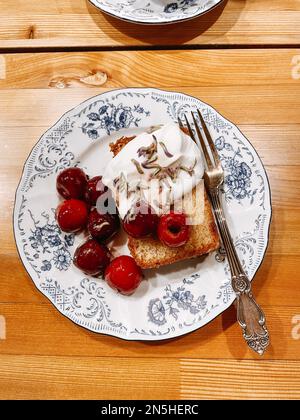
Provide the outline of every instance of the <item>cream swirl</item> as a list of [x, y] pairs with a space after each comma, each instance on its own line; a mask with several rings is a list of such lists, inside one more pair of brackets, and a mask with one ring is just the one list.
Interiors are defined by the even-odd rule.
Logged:
[[120, 215], [123, 218], [136, 201], [142, 199], [149, 203], [159, 215], [168, 211], [173, 204], [187, 195], [196, 187], [203, 178], [204, 168], [200, 150], [190, 137], [183, 132], [176, 123], [169, 123], [150, 133], [145, 132], [136, 137], [123, 147], [121, 151], [108, 163], [103, 176], [103, 183], [109, 187], [117, 204]]

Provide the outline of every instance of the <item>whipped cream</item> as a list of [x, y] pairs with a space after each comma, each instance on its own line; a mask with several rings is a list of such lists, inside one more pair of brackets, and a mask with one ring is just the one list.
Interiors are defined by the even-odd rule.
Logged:
[[122, 149], [108, 164], [103, 175], [103, 183], [109, 187], [116, 202], [122, 219], [138, 200], [143, 200], [149, 203], [158, 214], [166, 213], [174, 203], [179, 201], [192, 191], [202, 180], [204, 172], [203, 162], [200, 150], [190, 137], [183, 132], [177, 124], [170, 123], [150, 133], [145, 132], [137, 136], [126, 145]]

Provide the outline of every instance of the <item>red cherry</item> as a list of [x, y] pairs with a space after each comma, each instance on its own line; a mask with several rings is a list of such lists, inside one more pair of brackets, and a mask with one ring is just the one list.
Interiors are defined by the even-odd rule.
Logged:
[[110, 254], [106, 246], [99, 244], [95, 239], [91, 239], [86, 242], [77, 248], [75, 252], [73, 261], [75, 266], [81, 270], [86, 274], [93, 276], [95, 276], [103, 272], [108, 265], [110, 261]]
[[114, 259], [109, 265], [106, 269], [105, 274], [105, 278], [110, 287], [117, 290], [121, 293], [125, 295], [129, 295], [133, 293], [139, 285], [141, 281], [143, 276], [142, 272], [140, 268], [132, 257], [128, 256], [121, 256]]
[[169, 212], [171, 213], [161, 216], [159, 221], [157, 233], [159, 238], [161, 242], [169, 247], [179, 247], [187, 243], [189, 236], [189, 227], [187, 224], [186, 215], [182, 213]]
[[82, 169], [75, 167], [71, 167], [73, 168], [68, 168], [64, 170], [58, 175], [56, 183], [57, 190], [60, 195], [66, 199], [83, 199], [85, 190], [86, 189], [87, 179], [86, 175]]
[[114, 235], [119, 229], [120, 223], [118, 215], [113, 215], [108, 213], [106, 214], [100, 214], [96, 208], [90, 212], [88, 219], [88, 229], [92, 237], [100, 241], [104, 241], [108, 239]]
[[104, 194], [108, 192], [108, 187], [105, 186], [102, 182], [102, 176], [96, 176], [88, 180], [85, 191], [85, 201], [91, 205], [91, 206], [95, 206], [99, 197]]
[[159, 218], [151, 206], [145, 202], [141, 201], [135, 204], [134, 208], [130, 209], [123, 221], [123, 226], [128, 235], [132, 236], [134, 238], [142, 238], [156, 232]]
[[82, 229], [86, 226], [88, 218], [88, 209], [86, 204], [82, 201], [76, 199], [64, 200], [57, 208], [56, 211], [56, 218], [59, 225], [62, 231], [67, 232], [74, 232], [78, 231]]

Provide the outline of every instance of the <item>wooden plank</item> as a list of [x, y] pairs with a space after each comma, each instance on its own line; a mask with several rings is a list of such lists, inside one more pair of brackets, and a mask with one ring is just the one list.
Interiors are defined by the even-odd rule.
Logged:
[[262, 400], [267, 399], [300, 399], [300, 365], [299, 361], [295, 362], [265, 361], [214, 361], [209, 362], [198, 360], [181, 360], [180, 364], [181, 374], [181, 398], [186, 399], [227, 399], [231, 400], [238, 399]]
[[[205, 327], [188, 335], [172, 340], [151, 343], [126, 341], [103, 335], [96, 334], [85, 330], [63, 316], [43, 297], [36, 291], [32, 292], [42, 303], [14, 303], [0, 304], [0, 314], [6, 318], [6, 340], [0, 341], [0, 354], [23, 355], [80, 356], [130, 357], [138, 359], [143, 357], [170, 358], [187, 357], [209, 359], [234, 359], [238, 360], [255, 359], [260, 360], [260, 357], [252, 353], [244, 343], [241, 330], [236, 321], [236, 309], [232, 307]], [[273, 284], [271, 277], [256, 282], [254, 288], [259, 302], [263, 305], [268, 321], [272, 345], [265, 355], [263, 360], [300, 360], [299, 343], [297, 336], [293, 337], [292, 333], [299, 333], [300, 327], [292, 324], [294, 317], [300, 316], [299, 300], [297, 306], [287, 306], [285, 300], [267, 305], [266, 301], [272, 301], [273, 295], [271, 289], [280, 287], [283, 292], [282, 296], [288, 295], [288, 287], [284, 290], [284, 285]]]
[[[282, 165], [282, 164], [294, 166], [300, 164], [299, 160], [300, 156], [299, 140], [300, 126], [299, 124], [289, 125], [290, 124], [282, 125], [255, 125], [257, 124], [250, 125], [244, 125], [240, 124], [239, 127], [242, 132], [255, 148], [265, 165], [271, 166], [276, 165]], [[283, 154], [284, 156], [284, 163], [283, 160]]]
[[[168, 91], [179, 91], [197, 97], [213, 106], [228, 119], [237, 124], [273, 125], [278, 124], [299, 124], [300, 94], [300, 83], [293, 85], [279, 85], [275, 88], [267, 85], [259, 86], [245, 86], [203, 87], [199, 86], [191, 87], [165, 87]], [[52, 126], [65, 112], [94, 95], [110, 89], [98, 88], [96, 93], [87, 88], [81, 89], [60, 90], [52, 89], [1, 89], [0, 94], [0, 105], [1, 109], [0, 126], [5, 127], [21, 126], [25, 127]], [[30, 103], [30, 107], [23, 106]]]
[[155, 359], [140, 359], [138, 363], [133, 359], [124, 358], [80, 357], [62, 357], [10, 356], [0, 355], [0, 391], [1, 399], [103, 399], [107, 400], [118, 399], [160, 399], [163, 394], [166, 399], [179, 399], [179, 364], [177, 360]]
[[[9, 0], [0, 0], [1, 11], [4, 13], [17, 14], [31, 13], [33, 15], [37, 13], [46, 14], [56, 14], [60, 15], [67, 14], [87, 14], [87, 5], [85, 1], [77, 0], [76, 3], [72, 0], [49, 0], [48, 3], [32, 0], [30, 3], [21, 1]], [[264, 11], [267, 9], [270, 11], [278, 11], [283, 10], [296, 11], [300, 8], [297, 0], [248, 0], [245, 4], [242, 5], [244, 10]], [[233, 0], [229, 2], [231, 10], [235, 10], [237, 11], [241, 10], [241, 6], [240, 1]], [[95, 12], [98, 10], [91, 5], [91, 9]]]
[[[89, 53], [3, 55], [2, 60], [6, 76], [0, 83], [1, 90], [0, 104], [4, 112], [1, 116], [0, 126], [49, 126], [68, 109], [93, 95], [114, 87], [139, 85], [165, 87], [180, 90], [203, 99], [219, 109], [223, 113], [238, 124], [249, 125], [274, 125], [287, 124], [291, 125], [299, 123], [298, 112], [300, 86], [293, 71], [294, 58], [300, 56], [300, 50], [289, 49], [285, 51], [279, 50], [270, 51], [250, 50], [224, 51], [182, 52], [178, 51]], [[188, 69], [196, 62], [200, 65], [196, 75]], [[31, 103], [34, 113], [24, 109], [21, 103]], [[32, 65], [35, 69], [35, 74], [31, 74]], [[57, 89], [45, 89], [54, 85]], [[93, 72], [96, 76], [88, 78]]]
[[[277, 49], [267, 50], [249, 49], [243, 50], [202, 51], [158, 51], [154, 53], [150, 51], [133, 51], [97, 52], [91, 53], [76, 52], [68, 53], [8, 54], [0, 56], [5, 73], [0, 81], [0, 88], [4, 89], [11, 88], [63, 88], [102, 87], [110, 88], [143, 86], [150, 87], [179, 86], [183, 87], [196, 86], [213, 86], [222, 87], [227, 86], [262, 85], [277, 86], [281, 84], [296, 85], [297, 81], [292, 76], [293, 67], [296, 69], [296, 58], [300, 56], [300, 49]], [[191, 71], [196, 63], [197, 71]]]
[[283, 362], [277, 361], [239, 361], [213, 360], [209, 361], [190, 359], [182, 359], [178, 360], [147, 358], [138, 361], [126, 358], [81, 358], [29, 356], [0, 356], [0, 390], [2, 399], [107, 399], [133, 399], [161, 399], [162, 394], [167, 399], [281, 399], [299, 399], [300, 395], [299, 381], [300, 377], [300, 365], [298, 361]]
[[181, 23], [179, 32], [178, 25], [165, 26], [155, 31], [152, 26], [138, 26], [106, 16], [84, 0], [77, 0], [76, 5], [70, 0], [62, 0], [58, 3], [54, 0], [43, 2], [35, 0], [30, 3], [0, 0], [0, 32], [1, 48], [88, 47], [111, 47], [149, 45], [180, 45], [184, 44], [195, 45], [251, 45], [280, 44], [299, 45], [300, 31], [298, 23], [300, 19], [300, 9], [298, 0], [249, 0], [245, 3], [237, 0], [230, 0], [211, 12], [197, 19]]

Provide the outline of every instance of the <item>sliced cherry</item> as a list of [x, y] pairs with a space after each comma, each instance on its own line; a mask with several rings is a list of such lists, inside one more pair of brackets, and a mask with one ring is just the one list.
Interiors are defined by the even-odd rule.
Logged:
[[188, 242], [189, 236], [189, 227], [187, 224], [187, 219], [185, 214], [181, 213], [170, 212], [169, 214], [163, 215], [161, 216], [159, 221], [157, 233], [159, 238], [161, 242], [169, 247], [179, 247], [183, 245]]

